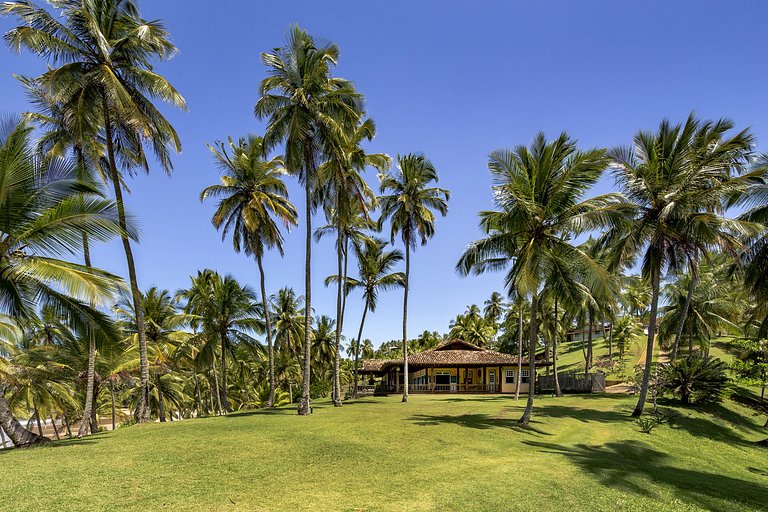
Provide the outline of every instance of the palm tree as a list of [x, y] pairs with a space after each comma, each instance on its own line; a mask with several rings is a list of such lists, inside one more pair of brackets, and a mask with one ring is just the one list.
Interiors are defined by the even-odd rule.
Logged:
[[739, 263], [738, 268], [741, 272], [747, 292], [754, 298], [753, 312], [750, 316], [757, 325], [757, 338], [768, 338], [768, 278], [768, 175], [768, 153], [764, 153], [756, 160], [754, 172], [758, 175], [754, 181], [745, 193], [735, 198], [734, 203], [749, 209], [738, 218], [744, 221], [758, 223], [765, 228], [747, 240], [744, 248], [739, 254]]
[[[164, 406], [165, 400], [163, 389], [168, 383], [163, 381], [164, 375], [168, 374], [175, 365], [176, 353], [190, 335], [181, 328], [190, 321], [190, 316], [180, 312], [177, 307], [177, 302], [168, 291], [152, 287], [142, 294], [142, 305], [144, 312], [145, 330], [147, 334], [151, 380], [151, 387], [158, 406], [158, 417], [161, 422], [166, 422]], [[138, 327], [132, 300], [124, 296], [114, 310], [124, 325], [124, 329], [128, 332], [132, 354], [138, 354]], [[140, 362], [134, 357], [123, 363], [122, 369], [134, 370], [140, 367]]]
[[305, 278], [304, 375], [301, 401], [297, 410], [300, 415], [309, 415], [311, 356], [311, 261], [313, 195], [317, 180], [317, 162], [319, 154], [341, 133], [348, 133], [361, 117], [361, 97], [347, 80], [331, 76], [331, 68], [336, 65], [340, 49], [334, 44], [317, 44], [307, 32], [296, 25], [289, 29], [285, 46], [262, 54], [262, 61], [269, 69], [269, 76], [261, 82], [259, 99], [255, 107], [256, 117], [269, 119], [264, 146], [268, 151], [284, 140], [286, 165], [290, 173], [297, 175], [305, 190], [306, 239], [305, 244]]
[[297, 362], [301, 362], [303, 331], [304, 327], [303, 322], [304, 311], [303, 307], [303, 297], [296, 295], [292, 288], [280, 288], [277, 293], [272, 295], [270, 299], [272, 309], [275, 320], [275, 345], [278, 352], [287, 354]]
[[[659, 321], [659, 340], [677, 339], [677, 334], [681, 321], [688, 336], [688, 358], [693, 353], [694, 341], [707, 350], [709, 346], [709, 340], [720, 332], [740, 333], [736, 323], [738, 315], [744, 311], [743, 306], [733, 299], [730, 293], [733, 283], [724, 275], [715, 271], [708, 265], [698, 265], [697, 276], [679, 276], [666, 285], [663, 292], [666, 299], [666, 306], [660, 308], [663, 315]], [[690, 294], [692, 279], [697, 282]]]
[[408, 382], [407, 319], [410, 267], [410, 251], [416, 247], [418, 239], [423, 246], [435, 234], [435, 211], [443, 216], [447, 215], [447, 203], [450, 198], [450, 192], [445, 189], [428, 186], [432, 183], [438, 181], [438, 174], [431, 161], [421, 154], [398, 155], [397, 172], [380, 175], [380, 188], [382, 193], [390, 193], [379, 198], [381, 213], [380, 225], [388, 218], [391, 223], [391, 240], [393, 244], [397, 233], [401, 236], [405, 249], [405, 274], [403, 308], [403, 335], [404, 383], [403, 403], [408, 401]]
[[230, 275], [223, 276], [213, 271], [207, 270], [198, 273], [197, 277], [192, 278], [192, 287], [179, 293], [179, 297], [186, 301], [186, 311], [196, 316], [210, 347], [213, 340], [217, 340], [219, 344], [221, 383], [219, 390], [220, 403], [224, 412], [231, 412], [231, 407], [227, 400], [227, 353], [233, 353], [235, 347], [240, 343], [253, 343], [248, 332], [263, 332], [264, 325], [260, 318], [263, 314], [254, 292], [247, 286], [241, 285]]
[[[718, 122], [703, 122], [690, 141], [691, 147], [689, 156], [691, 172], [696, 172], [696, 169], [706, 169], [708, 173], [721, 172], [723, 178], [732, 174], [738, 174], [742, 172], [749, 160], [754, 142], [754, 138], [748, 130], [744, 130], [729, 138], [725, 138], [725, 134], [733, 128], [734, 124], [729, 120], [721, 118]], [[675, 360], [698, 277], [698, 259], [707, 253], [701, 254], [697, 251], [693, 251], [689, 256], [689, 271], [692, 278], [689, 283], [686, 301], [679, 317], [679, 321], [670, 353], [670, 359]], [[724, 213], [723, 201], [714, 201], [704, 207], [707, 211], [717, 214]], [[726, 249], [733, 252], [735, 247], [731, 246]], [[727, 244], [727, 239], [723, 239], [720, 244]]]
[[641, 277], [636, 275], [622, 276], [620, 301], [625, 313], [631, 315], [639, 321], [644, 321], [647, 314], [651, 298], [648, 288], [643, 282]]
[[615, 148], [609, 152], [616, 177], [629, 201], [627, 220], [607, 231], [602, 237], [600, 243], [611, 250], [611, 267], [630, 266], [642, 251], [643, 256], [642, 269], [643, 280], [650, 283], [651, 296], [645, 366], [639, 398], [632, 415], [637, 418], [642, 414], [648, 391], [657, 325], [657, 318], [662, 272], [666, 269], [677, 273], [699, 255], [713, 247], [740, 247], [739, 238], [751, 232], [746, 224], [721, 216], [725, 200], [744, 188], [746, 181], [731, 177], [731, 167], [722, 165], [702, 166], [697, 164], [698, 155], [694, 141], [702, 129], [702, 124], [691, 115], [684, 124], [673, 125], [664, 119], [655, 133], [641, 131], [636, 134], [632, 146]]
[[480, 212], [481, 228], [488, 237], [470, 244], [456, 266], [461, 275], [502, 269], [512, 263], [504, 282], [511, 295], [530, 297], [531, 311], [528, 358], [531, 381], [526, 409], [519, 422], [526, 425], [530, 420], [534, 401], [535, 355], [538, 337], [537, 315], [542, 287], [555, 273], [580, 275], [583, 283], [596, 286], [610, 282], [607, 273], [587, 254], [570, 243], [566, 235], [596, 228], [608, 223], [613, 216], [618, 200], [613, 193], [582, 201], [583, 196], [599, 178], [607, 163], [604, 150], [578, 151], [575, 142], [565, 132], [549, 143], [543, 133], [538, 133], [530, 148], [519, 146], [512, 151], [499, 149], [490, 155], [489, 169], [494, 179], [494, 200], [500, 210]]
[[489, 298], [484, 303], [483, 313], [486, 319], [488, 319], [495, 326], [497, 326], [500, 319], [504, 314], [508, 305], [504, 302], [504, 298], [501, 293], [494, 291]]
[[[0, 181], [3, 185], [0, 197], [0, 287], [0, 313], [22, 321], [35, 318], [34, 304], [51, 311], [73, 330], [89, 335], [99, 332], [113, 332], [108, 317], [88, 304], [102, 304], [116, 293], [119, 279], [106, 272], [61, 260], [56, 256], [77, 251], [82, 232], [99, 241], [105, 241], [121, 233], [116, 214], [115, 204], [102, 198], [92, 186], [77, 179], [75, 166], [65, 159], [37, 159], [30, 148], [31, 128], [24, 121], [0, 127]], [[12, 417], [0, 418], [17, 447], [39, 440], [18, 430]], [[0, 392], [0, 417], [4, 411], [10, 413]]]
[[224, 174], [219, 185], [209, 186], [201, 192], [201, 201], [210, 197], [221, 198], [211, 221], [216, 229], [222, 229], [222, 239], [231, 231], [235, 251], [239, 253], [243, 245], [246, 253], [254, 256], [258, 264], [269, 361], [270, 408], [275, 398], [274, 353], [270, 312], [266, 291], [263, 258], [265, 249], [275, 248], [283, 257], [283, 238], [278, 222], [288, 229], [297, 224], [297, 213], [295, 207], [289, 202], [287, 189], [282, 177], [285, 173], [282, 158], [264, 159], [262, 155], [264, 148], [262, 138], [250, 136], [247, 141], [241, 138], [236, 145], [229, 137], [230, 155], [224, 143], [217, 143], [215, 147], [209, 146], [219, 168]]
[[[382, 171], [389, 166], [390, 160], [386, 154], [367, 154], [360, 146], [364, 140], [372, 140], [375, 134], [375, 125], [372, 119], [366, 119], [348, 133], [343, 133], [331, 140], [326, 152], [329, 156], [328, 160], [318, 168], [318, 196], [324, 198], [326, 215], [330, 223], [334, 225], [337, 236], [336, 242], [338, 275], [344, 275], [345, 255], [348, 251], [346, 240], [347, 226], [355, 225], [355, 218], [360, 217], [370, 222], [369, 209], [375, 205], [375, 195], [360, 174], [370, 165]], [[335, 360], [333, 374], [333, 406], [341, 406], [339, 374], [340, 352], [340, 343], [343, 327], [343, 298], [346, 294], [344, 279], [337, 280]]]
[[[148, 170], [148, 163], [143, 148], [145, 140], [151, 146], [158, 162], [168, 173], [172, 168], [169, 153], [170, 148], [180, 151], [181, 145], [175, 130], [151, 101], [157, 99], [185, 109], [185, 100], [166, 79], [152, 69], [151, 60], [171, 58], [177, 51], [161, 21], [148, 21], [141, 18], [136, 2], [132, 0], [66, 2], [58, 16], [27, 2], [5, 2], [0, 9], [0, 13], [17, 17], [23, 24], [6, 33], [6, 41], [17, 51], [25, 48], [60, 65], [50, 70], [37, 79], [42, 86], [57, 93], [53, 100], [67, 105], [74, 101], [99, 106], [98, 121], [106, 144], [109, 175], [115, 194], [135, 311], [142, 313], [140, 294], [122, 194], [122, 177], [117, 165], [117, 151], [121, 152], [127, 163], [137, 164]], [[148, 420], [149, 367], [143, 322], [139, 321], [139, 340], [141, 355], [140, 401], [138, 418], [140, 422]]]
[[624, 354], [627, 348], [631, 347], [638, 338], [643, 334], [642, 327], [637, 319], [629, 314], [618, 319], [614, 326], [612, 326], [613, 332], [613, 338], [618, 348], [620, 361], [623, 361]]
[[[356, 342], [354, 344], [354, 379], [353, 398], [357, 398], [358, 375], [360, 354], [360, 345], [366, 318], [368, 312], [375, 312], [378, 302], [378, 292], [404, 286], [404, 274], [400, 272], [392, 272], [393, 267], [404, 258], [399, 250], [386, 251], [386, 241], [374, 238], [368, 240], [357, 250], [358, 278], [347, 278], [347, 290], [362, 289], [364, 305], [361, 321]], [[341, 281], [340, 276], [334, 275], [327, 278], [326, 283]]]
[[336, 327], [335, 320], [326, 315], [322, 315], [315, 318], [314, 327], [312, 335], [312, 356], [314, 361], [313, 370], [316, 384], [322, 384], [323, 395], [325, 395], [329, 389], [333, 392], [333, 386], [334, 372]]
[[470, 313], [459, 315], [451, 322], [449, 334], [450, 339], [460, 339], [481, 347], [485, 346], [491, 342], [496, 331], [489, 321], [482, 317]]
[[[37, 143], [38, 151], [47, 158], [67, 157], [69, 149], [74, 153], [78, 179], [96, 185], [95, 170], [100, 168], [98, 161], [104, 154], [103, 145], [98, 135], [98, 110], [91, 104], [71, 99], [67, 103], [57, 102], [55, 95], [40, 84], [39, 80], [30, 79], [26, 77], [18, 77], [37, 111], [25, 113], [25, 117], [40, 126], [45, 131]], [[88, 431], [94, 394], [95, 364], [97, 344], [95, 338], [91, 336], [87, 359], [87, 389], [85, 399], [85, 411], [78, 432], [78, 437], [82, 437]], [[87, 232], [82, 232], [82, 247], [84, 262], [87, 267], [91, 266], [90, 248]]]

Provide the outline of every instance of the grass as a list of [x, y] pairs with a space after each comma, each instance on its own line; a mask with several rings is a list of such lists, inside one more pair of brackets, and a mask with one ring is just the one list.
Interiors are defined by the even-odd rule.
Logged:
[[677, 419], [644, 435], [629, 415], [634, 399], [623, 396], [575, 396], [537, 399], [535, 420], [528, 430], [515, 425], [524, 404], [506, 396], [443, 396], [413, 395], [409, 404], [400, 404], [398, 397], [366, 398], [337, 409], [319, 402], [312, 417], [297, 417], [292, 409], [267, 410], [221, 417], [123, 428], [79, 441], [64, 441], [47, 448], [1, 451], [0, 502], [5, 510], [305, 510], [425, 511], [432, 510], [584, 510], [681, 511], [714, 510], [745, 511], [766, 510], [768, 478], [768, 450], [754, 446], [754, 441], [767, 437], [760, 417], [735, 403], [699, 409], [676, 409]]

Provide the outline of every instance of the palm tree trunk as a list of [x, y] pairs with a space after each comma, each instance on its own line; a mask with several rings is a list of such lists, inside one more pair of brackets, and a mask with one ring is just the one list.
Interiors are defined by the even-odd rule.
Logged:
[[357, 340], [355, 347], [354, 377], [353, 398], [357, 398], [358, 387], [359, 379], [359, 367], [360, 345], [364, 326], [367, 313], [369, 306], [368, 301], [366, 300], [360, 326], [358, 333]]
[[404, 383], [402, 402], [408, 402], [408, 377], [409, 373], [408, 366], [408, 351], [407, 328], [407, 317], [410, 268], [410, 237], [406, 235], [405, 240], [405, 258], [406, 264], [404, 290], [403, 309], [403, 354], [404, 360], [403, 373], [403, 385]]
[[52, 415], [51, 413], [50, 418], [52, 422], [52, 425], [56, 439], [60, 441], [60, 437], [58, 429], [56, 426], [55, 421], [53, 414]]
[[333, 396], [332, 400], [335, 407], [341, 407], [342, 403], [340, 387], [340, 378], [339, 376], [340, 364], [342, 317], [342, 289], [344, 285], [342, 276], [343, 272], [342, 228], [339, 211], [337, 211], [337, 274], [336, 322], [335, 342], [334, 345], [335, 350], [333, 366]]
[[94, 381], [94, 393], [92, 398], [91, 409], [91, 432], [94, 433], [98, 432], [99, 428], [97, 418], [97, 407], [98, 387]]
[[563, 394], [560, 388], [557, 365], [557, 354], [558, 340], [557, 342], [559, 317], [558, 316], [558, 298], [555, 294], [554, 311], [555, 318], [554, 325], [554, 333], [553, 340], [552, 359], [553, 371], [555, 394], [556, 397], [562, 397]]
[[311, 217], [312, 213], [311, 198], [313, 175], [313, 170], [311, 148], [307, 145], [305, 149], [305, 197], [306, 205], [305, 209], [306, 221], [305, 254], [305, 302], [304, 335], [304, 362], [301, 400], [297, 409], [298, 415], [308, 415], [310, 411], [310, 389], [311, 367], [311, 268], [312, 226]]
[[215, 384], [216, 391], [215, 395], [217, 400], [218, 412], [219, 415], [223, 415], [223, 413], [219, 383], [218, 376], [216, 371], [215, 358], [212, 362], [213, 379]]
[[273, 407], [275, 400], [275, 391], [276, 387], [275, 380], [275, 372], [274, 349], [272, 337], [270, 312], [266, 294], [265, 277], [261, 252], [257, 256], [257, 262], [260, 274], [260, 284], [262, 299], [262, 304], [264, 312], [266, 335], [268, 346], [268, 362], [269, 368], [268, 372], [269, 386], [269, 395], [267, 407]]
[[122, 231], [121, 237], [125, 253], [129, 276], [129, 280], [137, 327], [140, 357], [140, 394], [136, 415], [137, 421], [141, 423], [149, 421], [149, 410], [148, 406], [149, 394], [149, 367], [147, 349], [147, 341], [144, 320], [144, 314], [141, 295], [138, 284], [133, 254], [128, 233], [126, 216], [121, 187], [120, 176], [116, 164], [111, 119], [106, 97], [102, 95], [102, 101], [107, 149], [111, 178], [118, 210], [119, 224]]
[[609, 330], [608, 337], [609, 360], [613, 361], [612, 360], [613, 354], [613, 349], [612, 345], [613, 341], [613, 329], [614, 317], [614, 313], [612, 312], [610, 316], [610, 325]]
[[677, 356], [680, 342], [686, 321], [692, 298], [697, 282], [697, 278], [692, 263], [690, 266], [690, 279], [685, 302], [680, 316], [680, 320], [676, 330], [675, 336], [670, 355], [670, 360], [675, 360]]
[[[197, 369], [193, 367], [193, 372], [195, 387], [195, 411], [196, 417], [201, 417], [202, 401], [201, 392], [199, 378], [197, 374]], [[192, 417], [191, 412], [189, 417]]]
[[591, 369], [593, 360], [593, 312], [591, 308], [588, 311], [588, 336], [587, 351], [585, 361], [585, 374], [588, 374]]
[[227, 397], [227, 379], [226, 356], [227, 334], [225, 329], [220, 332], [221, 348], [221, 377], [220, 398], [220, 407], [223, 409], [224, 413], [229, 413], [231, 410]]
[[[95, 368], [95, 357], [96, 351], [95, 336], [93, 332], [88, 333], [89, 339], [88, 364], [87, 369], [87, 381], [85, 403], [83, 415], [78, 431], [77, 437], [80, 438], [88, 434], [89, 424], [91, 417], [94, 394]], [[85, 264], [90, 267], [89, 263]], [[93, 433], [92, 428], [90, 433]]]
[[652, 270], [651, 282], [652, 292], [651, 307], [649, 321], [647, 346], [646, 347], [646, 358], [645, 365], [639, 398], [631, 417], [639, 417], [642, 413], [645, 404], [649, 386], [654, 347], [659, 295], [660, 281], [660, 273], [661, 269], [657, 267]]
[[111, 416], [112, 430], [114, 431], [116, 428], [116, 407], [115, 402], [114, 381], [110, 379], [110, 383], [109, 387], [110, 391], [111, 407]]
[[515, 401], [519, 400], [520, 388], [520, 383], [522, 368], [522, 350], [523, 328], [523, 303], [521, 302], [519, 306], [518, 333], [517, 356], [518, 354], [517, 372], [515, 382]]
[[41, 419], [39, 411], [37, 407], [34, 403], [34, 401], [33, 400], [33, 405], [34, 415], [38, 429], [38, 432], [40, 436], [44, 436], [44, 434], [42, 426]]
[[50, 442], [48, 438], [34, 433], [24, 428], [15, 418], [11, 412], [4, 397], [5, 390], [4, 386], [0, 385], [0, 427], [10, 439], [16, 447], [24, 447], [42, 444]]
[[536, 292], [532, 293], [531, 312], [530, 338], [529, 343], [529, 382], [528, 397], [526, 407], [522, 417], [518, 421], [519, 424], [526, 425], [529, 423], [532, 415], [535, 391], [535, 359], [537, 332], [537, 315], [538, 297]]
[[164, 395], [162, 391], [160, 379], [160, 375], [157, 375], [156, 380], [157, 394], [158, 402], [159, 422], [166, 422], [166, 416], [164, 402]]

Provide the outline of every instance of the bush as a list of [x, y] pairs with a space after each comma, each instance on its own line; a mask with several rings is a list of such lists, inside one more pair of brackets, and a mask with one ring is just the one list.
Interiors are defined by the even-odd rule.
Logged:
[[692, 401], [699, 402], [715, 402], [721, 399], [728, 383], [727, 371], [727, 365], [719, 359], [707, 356], [701, 353], [695, 353], [662, 366], [658, 381], [659, 392], [668, 392], [679, 398], [683, 404], [688, 404]]

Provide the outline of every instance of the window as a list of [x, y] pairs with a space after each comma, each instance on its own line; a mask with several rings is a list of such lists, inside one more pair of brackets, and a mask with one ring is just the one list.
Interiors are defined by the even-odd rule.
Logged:
[[530, 381], [530, 374], [529, 370], [522, 370], [521, 375], [521, 383], [529, 383]]
[[505, 375], [505, 384], [514, 384], [515, 382], [514, 374], [514, 370], [506, 370]]

